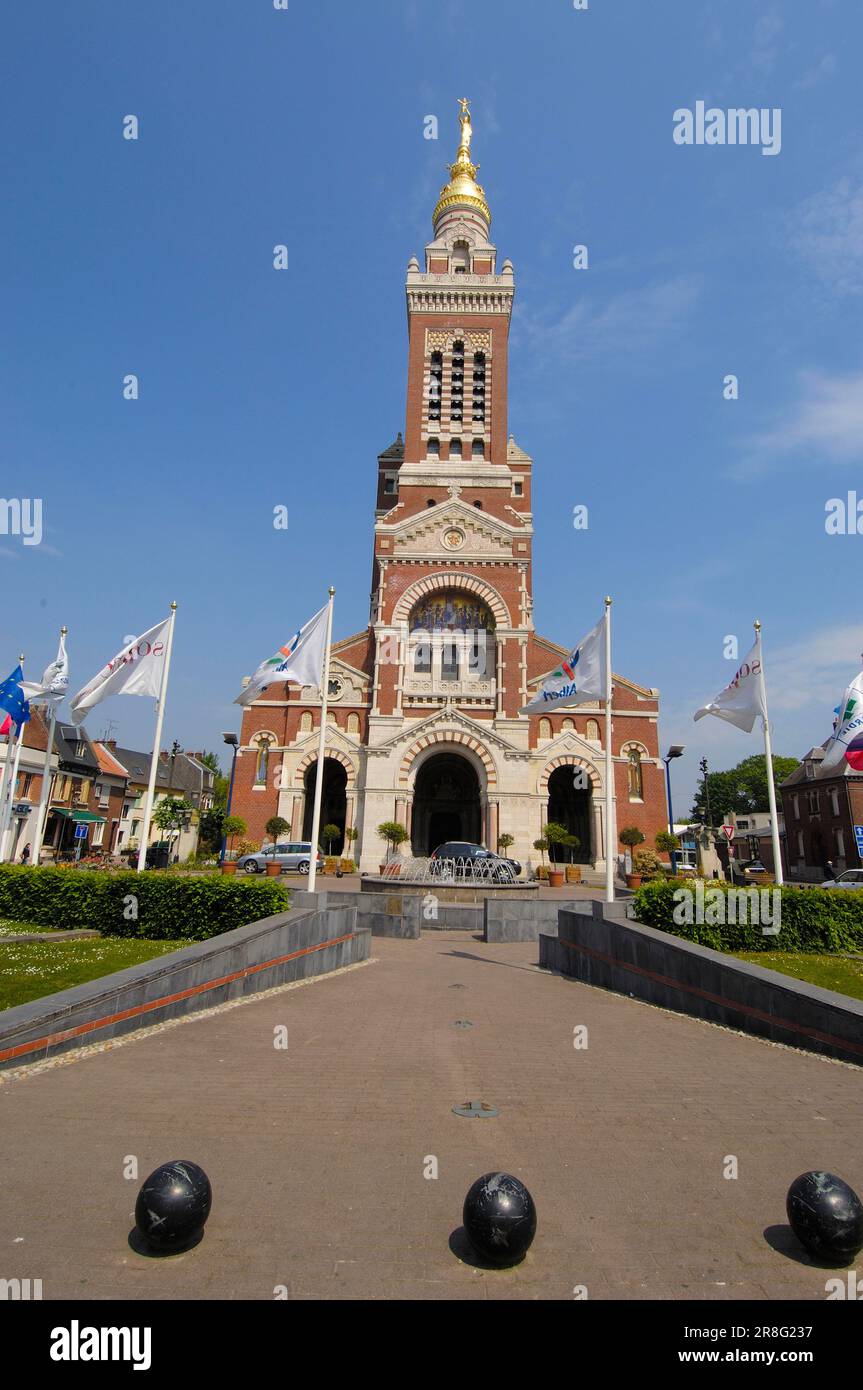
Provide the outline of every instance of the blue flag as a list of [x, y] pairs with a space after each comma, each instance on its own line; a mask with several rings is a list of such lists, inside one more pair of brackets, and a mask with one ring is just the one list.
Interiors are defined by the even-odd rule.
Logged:
[[21, 686], [23, 679], [23, 671], [20, 664], [7, 679], [0, 684], [0, 708], [8, 713], [18, 727], [30, 719], [30, 709]]

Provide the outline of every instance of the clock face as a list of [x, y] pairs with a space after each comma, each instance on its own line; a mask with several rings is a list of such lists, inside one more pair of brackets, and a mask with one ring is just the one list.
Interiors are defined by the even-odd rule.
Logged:
[[459, 548], [464, 544], [465, 536], [461, 530], [455, 527], [450, 527], [443, 533], [443, 545], [449, 550], [455, 550]]

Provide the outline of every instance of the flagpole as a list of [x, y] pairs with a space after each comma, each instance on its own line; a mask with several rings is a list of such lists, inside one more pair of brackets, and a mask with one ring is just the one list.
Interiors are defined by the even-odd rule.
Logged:
[[312, 823], [308, 891], [315, 892], [319, 832], [325, 752], [326, 721], [333, 611], [335, 589], [330, 585], [326, 633], [324, 649], [321, 690], [322, 699], [321, 716]]
[[142, 872], [145, 867], [146, 855], [152, 812], [161, 741], [168, 678], [172, 647], [174, 626], [177, 603], [172, 601], [168, 634], [166, 643], [165, 660], [157, 705], [157, 716], [148, 787], [145, 803], [138, 857], [137, 872]]
[[[17, 779], [24, 725], [23, 720], [20, 725], [16, 724], [14, 755], [12, 749], [13, 742], [11, 732], [7, 739], [7, 746], [2, 783], [0, 787], [0, 862], [5, 862], [6, 831], [11, 819], [11, 808], [14, 797], [15, 783]], [[23, 672], [24, 655], [22, 652], [19, 656], [19, 664]]]
[[[38, 866], [44, 839], [51, 780], [50, 763], [52, 755], [58, 700], [52, 701], [42, 779], [35, 834], [31, 854], [31, 862]], [[60, 631], [62, 644], [69, 629], [64, 625]]]
[[612, 598], [605, 596], [605, 656], [606, 674], [605, 697], [606, 706], [605, 753], [606, 810], [605, 819], [606, 843], [606, 886], [605, 901], [614, 903], [614, 870], [613, 857], [616, 846], [614, 807], [612, 742], [612, 672], [611, 645], [611, 612]]
[[[763, 706], [763, 714], [762, 718], [764, 734], [769, 810], [771, 821], [771, 833], [774, 863], [774, 875], [776, 884], [782, 886], [784, 882], [782, 865], [773, 769], [771, 740], [770, 736], [763, 653], [762, 647], [760, 677], [760, 684]], [[754, 624], [757, 640], [761, 634], [761, 622], [756, 619]]]

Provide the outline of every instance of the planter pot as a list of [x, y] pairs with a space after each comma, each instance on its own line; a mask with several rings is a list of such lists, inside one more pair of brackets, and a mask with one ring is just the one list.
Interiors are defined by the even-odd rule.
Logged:
[[548, 876], [549, 880], [549, 885], [553, 888], [559, 888], [563, 886], [565, 878], [564, 869], [551, 869]]
[[538, 880], [545, 881], [548, 879], [548, 870], [547, 866], [541, 865], [536, 867], [536, 877]]
[[343, 874], [351, 874], [355, 872], [356, 867], [354, 861], [351, 859], [341, 859], [340, 864], [340, 872]]
[[281, 875], [282, 869], [282, 865], [277, 862], [272, 863], [267, 863], [265, 866], [265, 871], [268, 877], [277, 877]]
[[380, 866], [381, 875], [386, 874], [387, 877], [397, 877], [400, 875], [401, 865], [397, 863], [390, 862]]
[[567, 865], [566, 870], [566, 881], [569, 883], [580, 883], [582, 878], [582, 871], [580, 866], [574, 865]]
[[236, 874], [237, 870], [237, 866], [236, 862], [224, 861], [221, 866], [221, 874], [228, 875]]
[[627, 887], [631, 889], [637, 889], [641, 887], [642, 883], [642, 874], [628, 874], [626, 877]]

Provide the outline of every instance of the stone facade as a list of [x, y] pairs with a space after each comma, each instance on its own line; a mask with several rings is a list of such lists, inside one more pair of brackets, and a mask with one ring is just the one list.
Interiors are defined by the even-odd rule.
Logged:
[[[406, 430], [379, 458], [369, 627], [332, 645], [322, 825], [338, 824], [344, 854], [358, 857], [361, 870], [375, 873], [386, 852], [376, 826], [395, 819], [409, 831], [413, 853], [424, 854], [445, 839], [466, 839], [497, 847], [502, 832], [515, 837], [509, 852], [527, 866], [540, 862], [533, 845], [549, 819], [562, 821], [581, 843], [574, 856], [592, 872], [603, 873], [607, 850], [604, 817], [604, 706], [583, 704], [542, 718], [518, 714], [550, 672], [572, 651], [536, 633], [533, 610], [532, 460], [507, 433], [508, 334], [515, 285], [512, 264], [506, 260], [499, 274], [486, 216], [451, 193], [438, 206], [434, 239], [426, 249], [425, 271], [413, 257], [407, 272], [408, 350]], [[246, 822], [252, 839], [263, 842], [265, 821], [278, 813], [289, 824], [289, 839], [309, 838], [321, 708], [319, 691], [282, 685], [269, 688], [244, 714], [232, 807]], [[614, 674], [612, 731], [618, 827], [639, 825], [649, 843], [667, 824], [663, 773], [658, 744], [658, 691]], [[575, 642], [597, 621], [603, 597], [595, 593], [568, 620], [567, 641]], [[345, 828], [359, 832], [353, 852], [343, 834]]]

